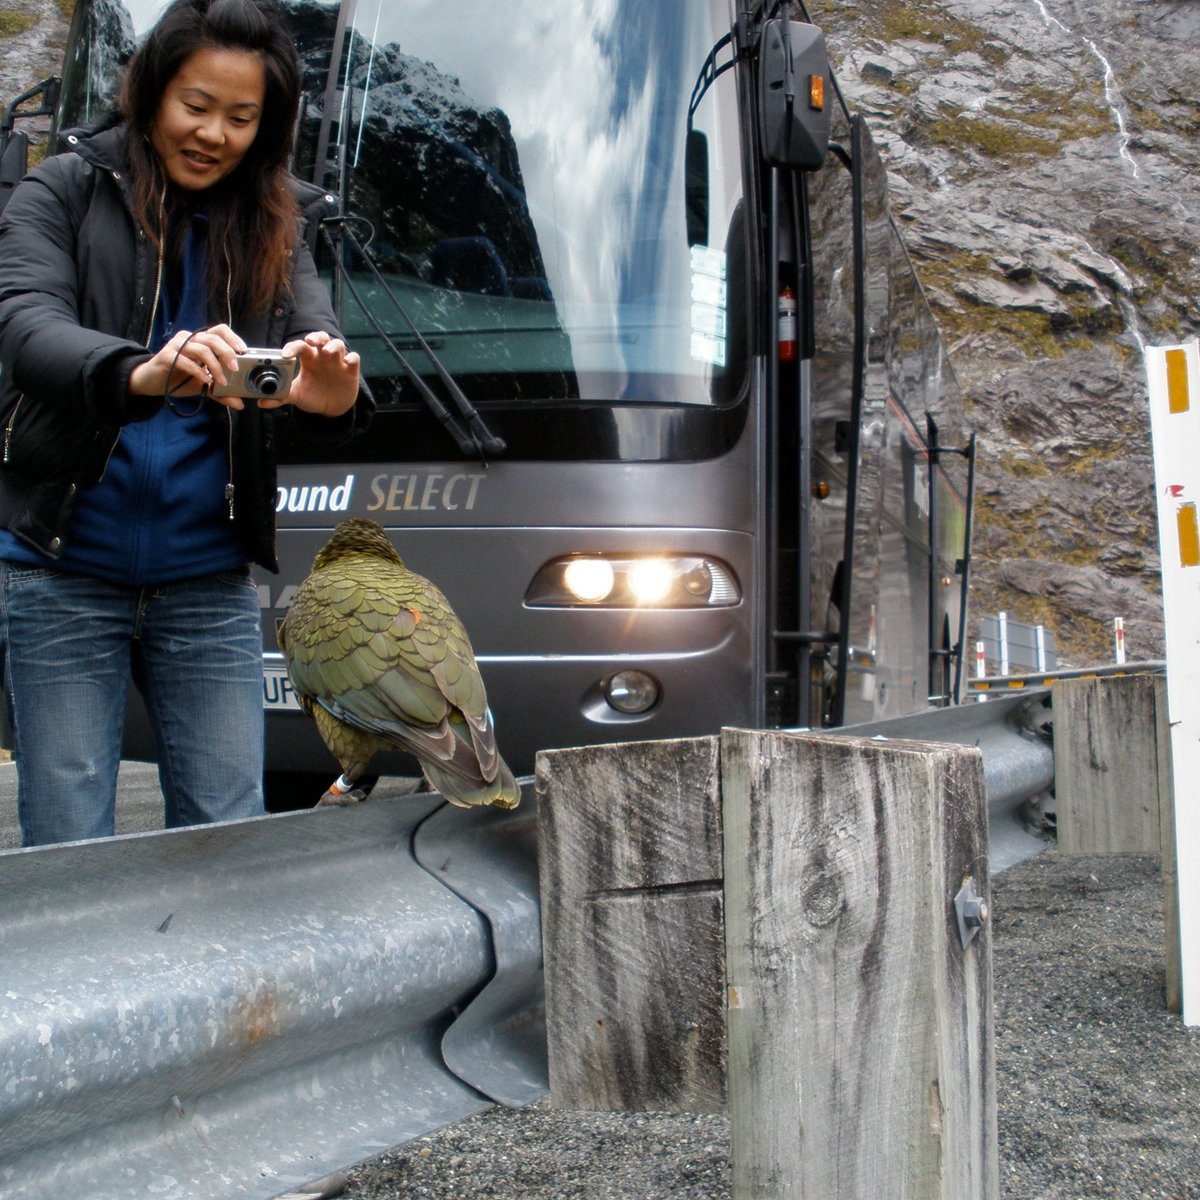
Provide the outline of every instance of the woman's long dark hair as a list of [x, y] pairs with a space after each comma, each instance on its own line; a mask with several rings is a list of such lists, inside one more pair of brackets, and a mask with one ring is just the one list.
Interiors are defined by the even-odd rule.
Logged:
[[208, 263], [210, 300], [219, 304], [228, 290], [236, 312], [262, 313], [286, 289], [291, 265], [290, 253], [295, 235], [297, 211], [287, 178], [301, 89], [301, 65], [283, 19], [273, 0], [173, 0], [130, 60], [121, 91], [119, 108], [129, 127], [130, 166], [135, 206], [147, 235], [158, 245], [165, 235], [159, 220], [167, 195], [167, 180], [149, 140], [168, 84], [194, 52], [210, 48], [254, 52], [265, 70], [265, 97], [256, 138], [235, 171], [204, 195], [209, 199]]

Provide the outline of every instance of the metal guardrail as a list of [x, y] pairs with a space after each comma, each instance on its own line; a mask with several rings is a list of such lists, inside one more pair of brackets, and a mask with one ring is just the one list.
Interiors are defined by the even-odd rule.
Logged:
[[977, 746], [981, 750], [989, 812], [989, 863], [993, 875], [1047, 848], [1047, 840], [1030, 831], [1023, 817], [1027, 803], [1054, 787], [1054, 762], [1049, 688], [1030, 688], [983, 703], [969, 703], [883, 721], [852, 726], [839, 731], [848, 735], [913, 739]]
[[[267, 1200], [498, 1102], [519, 1107], [547, 1091], [533, 787], [525, 780], [523, 806], [514, 812], [449, 809], [436, 796], [420, 795], [219, 825], [0, 854], [0, 1195], [9, 1200], [124, 1200], [139, 1194], [166, 1200]], [[843, 730], [848, 734], [957, 742], [981, 747], [990, 807], [993, 872], [1045, 847], [1019, 825], [1019, 806], [1054, 782], [1047, 690]]]
[[523, 782], [521, 808], [503, 815], [488, 807], [465, 810], [444, 805], [419, 827], [413, 849], [417, 861], [488, 919], [495, 969], [490, 980], [448, 1029], [440, 1046], [445, 1063], [456, 1076], [496, 1102], [516, 1109], [535, 1101], [547, 1091], [546, 1037], [537, 861], [536, 801], [531, 783]]
[[1113, 664], [1074, 668], [1057, 668], [1053, 670], [1021, 674], [997, 675], [972, 678], [967, 681], [969, 690], [977, 699], [1018, 691], [1052, 686], [1059, 679], [1113, 677], [1141, 674], [1164, 674], [1166, 670], [1165, 660], [1147, 660], [1135, 663]]
[[[0, 854], [0, 1194], [7, 1200], [77, 1200], [151, 1195], [167, 1200], [269, 1198], [486, 1107], [492, 1097], [512, 1103], [546, 1090], [545, 1064], [530, 1060], [541, 1003], [540, 954], [527, 813], [445, 813], [441, 798], [424, 795], [235, 823]], [[486, 837], [494, 859], [482, 890], [459, 877], [474, 873], [469, 842]], [[499, 1016], [514, 1009], [524, 1013], [515, 1043]], [[441, 1049], [445, 1031], [455, 1065], [471, 1083], [448, 1071]], [[431, 855], [438, 877], [418, 864]]]

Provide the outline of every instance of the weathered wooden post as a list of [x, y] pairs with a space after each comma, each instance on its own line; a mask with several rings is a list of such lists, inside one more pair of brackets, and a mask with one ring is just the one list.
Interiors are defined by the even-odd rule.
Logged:
[[736, 1196], [740, 1200], [994, 1200], [998, 1192], [985, 790], [979, 749], [938, 744], [727, 730], [718, 738], [578, 748], [538, 755], [539, 839], [552, 1104], [569, 1108], [711, 1110], [730, 1104]]
[[713, 738], [635, 743], [544, 752], [538, 756], [539, 840], [551, 1103], [564, 1109], [712, 1111], [723, 1109], [725, 1095], [724, 962], [722, 938], [719, 740]]
[[987, 855], [987, 814], [981, 756], [976, 748], [811, 735], [725, 730], [722, 736], [726, 946], [729, 993], [728, 1070], [735, 1200], [995, 1200], [998, 1183]]
[[1160, 826], [1170, 784], [1168, 728], [1166, 718], [1166, 682], [1164, 676], [1140, 675], [1062, 679], [1053, 688], [1055, 783], [1059, 851], [1070, 854], [1157, 853], [1161, 848]]
[[1055, 777], [1059, 851], [1070, 854], [1161, 853], [1164, 896], [1165, 1003], [1171, 1012], [1182, 1012], [1182, 967], [1171, 739], [1166, 676], [1143, 674], [1130, 676], [1065, 679], [1056, 683], [1053, 690]]

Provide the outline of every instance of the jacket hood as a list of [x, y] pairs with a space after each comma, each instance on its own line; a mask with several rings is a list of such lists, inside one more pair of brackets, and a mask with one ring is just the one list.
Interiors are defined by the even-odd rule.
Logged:
[[86, 124], [61, 130], [57, 136], [62, 149], [72, 151], [95, 167], [109, 172], [123, 170], [127, 160], [128, 130], [118, 112], [112, 111]]

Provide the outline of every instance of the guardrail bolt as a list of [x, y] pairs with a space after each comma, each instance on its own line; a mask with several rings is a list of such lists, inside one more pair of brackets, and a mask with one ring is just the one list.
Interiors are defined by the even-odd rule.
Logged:
[[962, 946], [964, 950], [990, 918], [990, 909], [987, 899], [976, 892], [973, 877], [967, 877], [962, 887], [954, 899], [954, 904]]

